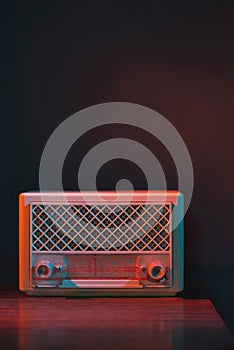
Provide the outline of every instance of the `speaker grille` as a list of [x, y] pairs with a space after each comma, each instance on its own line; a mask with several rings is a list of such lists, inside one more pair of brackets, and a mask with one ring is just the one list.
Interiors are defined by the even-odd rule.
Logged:
[[32, 251], [52, 251], [56, 252], [69, 251], [97, 252], [101, 251], [120, 252], [151, 251], [164, 251], [169, 252], [171, 249], [171, 204], [138, 205], [134, 204], [128, 205], [65, 205], [51, 204], [47, 205], [37, 204], [31, 204], [31, 219]]

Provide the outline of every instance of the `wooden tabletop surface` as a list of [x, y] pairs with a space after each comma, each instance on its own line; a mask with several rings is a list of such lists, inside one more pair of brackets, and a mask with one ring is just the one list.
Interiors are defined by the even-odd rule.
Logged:
[[188, 349], [204, 349], [208, 350], [215, 349], [234, 349], [233, 339], [222, 320], [209, 300], [188, 300], [180, 298], [65, 298], [28, 297], [19, 293], [5, 293], [0, 294], [0, 349], [20, 349], [24, 350], [45, 349], [104, 349], [122, 350], [141, 349], [145, 350], [152, 349], [177, 349], [181, 350]]

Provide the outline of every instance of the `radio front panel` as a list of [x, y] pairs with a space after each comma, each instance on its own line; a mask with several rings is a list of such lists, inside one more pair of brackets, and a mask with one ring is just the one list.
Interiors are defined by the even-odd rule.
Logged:
[[29, 192], [20, 195], [20, 289], [32, 295], [87, 295], [91, 294], [102, 295], [173, 295], [183, 288], [183, 225], [182, 220], [176, 228], [175, 225], [183, 211], [183, 196], [177, 192], [141, 191], [135, 191], [132, 202], [125, 201], [125, 192], [119, 194], [119, 198], [117, 203], [108, 196], [109, 192], [103, 192], [102, 197], [107, 196], [105, 203], [98, 203], [94, 193], [88, 203], [82, 199], [82, 193], [68, 193], [65, 202], [53, 192], [42, 195], [38, 192]]

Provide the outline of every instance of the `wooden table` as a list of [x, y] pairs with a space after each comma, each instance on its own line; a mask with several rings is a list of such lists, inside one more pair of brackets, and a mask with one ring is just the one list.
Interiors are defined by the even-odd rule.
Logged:
[[22, 350], [47, 349], [83, 349], [87, 350], [92, 349], [130, 350], [134, 349], [151, 350], [161, 349], [165, 350], [170, 349], [188, 350], [193, 349], [234, 349], [233, 339], [226, 327], [209, 300], [187, 300], [180, 298], [63, 298], [28, 297], [21, 294], [3, 293], [0, 297], [0, 349], [18, 349]]

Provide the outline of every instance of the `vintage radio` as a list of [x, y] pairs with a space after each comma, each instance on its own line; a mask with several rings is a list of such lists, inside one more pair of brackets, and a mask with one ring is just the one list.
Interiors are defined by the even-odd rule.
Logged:
[[116, 192], [104, 191], [100, 192], [27, 192], [19, 195], [19, 289], [30, 295], [62, 295], [69, 296], [108, 295], [165, 296], [174, 295], [183, 289], [183, 195], [176, 191], [133, 191], [131, 195], [128, 191]]

